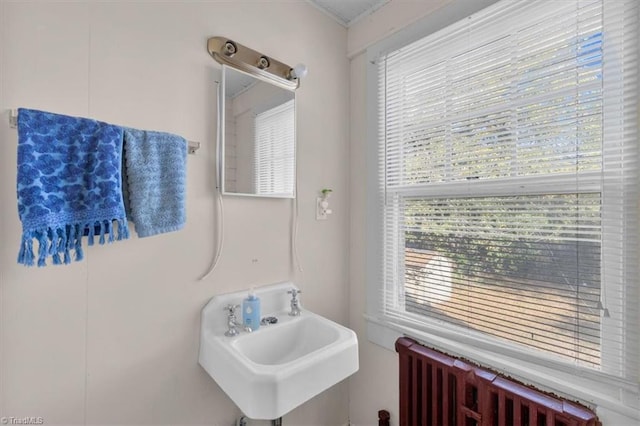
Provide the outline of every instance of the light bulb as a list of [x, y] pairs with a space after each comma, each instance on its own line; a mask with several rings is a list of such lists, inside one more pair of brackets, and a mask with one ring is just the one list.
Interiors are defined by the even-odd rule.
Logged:
[[290, 72], [291, 77], [294, 78], [303, 78], [307, 75], [308, 71], [306, 65], [302, 64], [297, 64]]

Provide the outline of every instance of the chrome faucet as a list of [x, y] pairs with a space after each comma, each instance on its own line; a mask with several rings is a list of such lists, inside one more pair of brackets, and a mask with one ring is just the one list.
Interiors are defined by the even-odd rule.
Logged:
[[[234, 305], [230, 304], [222, 308], [228, 313], [227, 322], [228, 329], [225, 333], [224, 332], [225, 336], [232, 337], [241, 333], [237, 328], [238, 326], [242, 326], [242, 324], [238, 323], [236, 316], [236, 310], [241, 306], [238, 304]], [[252, 330], [245, 326], [244, 330], [249, 332]]]
[[291, 307], [291, 311], [289, 312], [289, 316], [298, 316], [302, 313], [301, 312], [299, 304], [299, 300], [296, 296], [303, 291], [299, 290], [298, 290], [294, 288], [293, 288], [286, 293], [293, 295], [290, 303]]

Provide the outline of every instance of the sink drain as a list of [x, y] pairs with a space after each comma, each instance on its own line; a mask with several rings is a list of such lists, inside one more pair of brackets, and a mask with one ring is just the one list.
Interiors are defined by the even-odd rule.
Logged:
[[271, 316], [269, 317], [265, 317], [260, 321], [261, 325], [265, 325], [276, 324], [278, 321], [279, 320], [275, 317]]

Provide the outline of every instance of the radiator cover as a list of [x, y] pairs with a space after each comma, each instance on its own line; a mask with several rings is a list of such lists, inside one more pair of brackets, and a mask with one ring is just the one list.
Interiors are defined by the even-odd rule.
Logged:
[[511, 426], [601, 426], [595, 413], [584, 407], [555, 396], [521, 384], [501, 375], [465, 362], [424, 346], [409, 338], [403, 337], [396, 341], [396, 350], [399, 354], [400, 412], [400, 426]]

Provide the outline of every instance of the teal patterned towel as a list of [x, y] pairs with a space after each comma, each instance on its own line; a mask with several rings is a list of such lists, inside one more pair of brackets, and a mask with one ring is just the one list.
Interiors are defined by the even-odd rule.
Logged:
[[121, 187], [121, 174], [123, 131], [121, 127], [85, 118], [73, 117], [35, 110], [21, 108], [18, 112], [18, 163], [17, 180], [18, 210], [23, 230], [18, 262], [28, 266], [34, 265], [35, 257], [33, 240], [38, 241], [37, 266], [45, 266], [47, 257], [51, 256], [54, 264], [71, 263], [71, 250], [75, 251], [75, 261], [83, 260], [82, 238], [86, 233], [90, 246], [95, 236], [99, 236], [99, 243], [104, 245], [106, 233], [110, 242], [127, 238], [129, 234]]
[[134, 223], [136, 232], [139, 237], [146, 237], [168, 232], [180, 230], [184, 226], [186, 219], [185, 207], [187, 142], [184, 138], [168, 133], [124, 128], [124, 151], [128, 197], [126, 205], [128, 218]]

